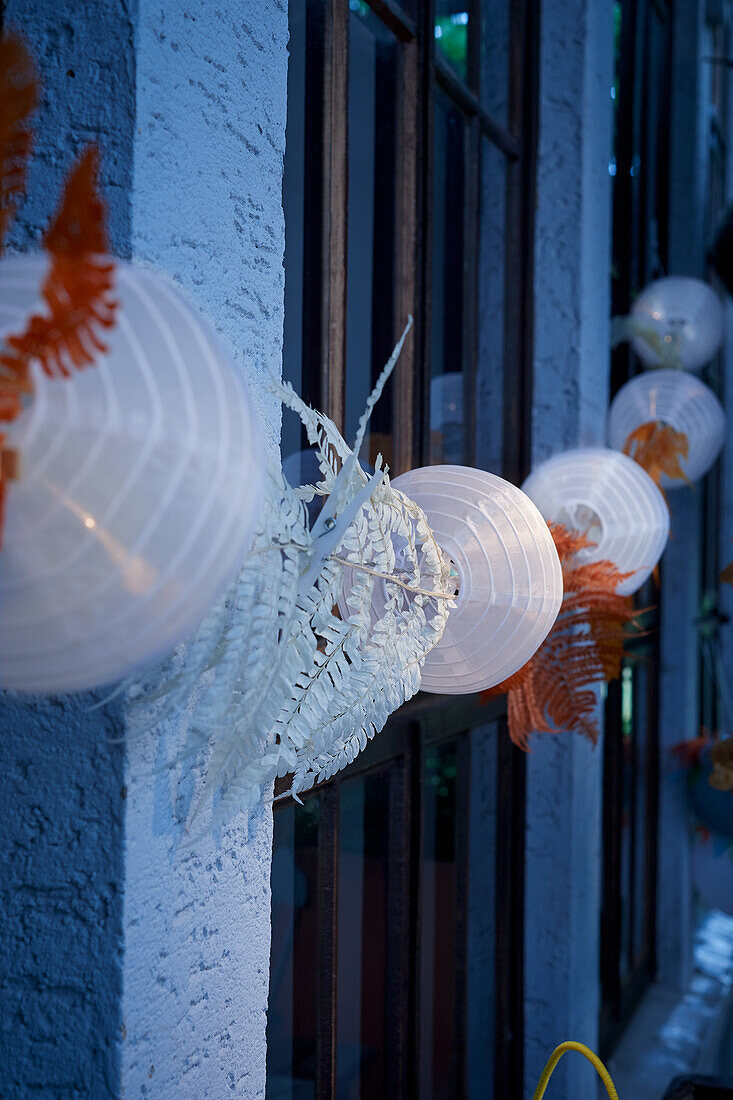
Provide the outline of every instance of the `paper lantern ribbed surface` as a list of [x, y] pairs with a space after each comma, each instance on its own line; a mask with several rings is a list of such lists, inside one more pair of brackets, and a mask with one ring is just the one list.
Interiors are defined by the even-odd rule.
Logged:
[[[3, 546], [0, 556], [0, 684], [7, 688], [32, 691], [81, 690], [113, 681], [164, 655], [196, 626], [231, 578], [242, 559], [258, 515], [263, 480], [259, 426], [235, 367], [210, 328], [167, 281], [148, 271], [121, 263], [116, 268], [117, 325], [104, 336], [110, 351], [70, 380], [49, 379], [38, 369], [34, 400], [7, 432], [8, 443], [20, 450], [20, 478], [9, 485]], [[30, 311], [43, 309], [37, 293], [47, 266], [41, 257], [13, 257], [0, 263], [0, 335], [21, 329]]]
[[586, 534], [595, 545], [578, 553], [578, 560], [585, 562], [609, 560], [622, 572], [633, 572], [633, 576], [618, 586], [619, 594], [628, 595], [640, 588], [659, 560], [666, 544], [669, 532], [669, 512], [661, 492], [643, 469], [625, 454], [605, 448], [572, 449], [547, 460], [527, 478], [522, 488], [538, 507], [545, 519]]
[[[636, 375], [618, 391], [611, 405], [609, 416], [609, 443], [614, 449], [623, 450], [630, 434], [642, 425], [651, 422], [659, 422], [685, 434], [689, 445], [689, 457], [681, 459], [681, 465], [688, 478], [694, 482], [704, 475], [716, 460], [725, 439], [726, 418], [722, 405], [714, 394], [699, 378], [678, 370], [657, 370]], [[662, 485], [666, 488], [681, 487], [685, 482], [663, 476]]]
[[[672, 346], [683, 367], [690, 370], [700, 369], [715, 356], [723, 340], [723, 313], [720, 299], [709, 285], [696, 278], [670, 276], [651, 282], [635, 299], [632, 309], [632, 316], [653, 328], [664, 341]], [[648, 366], [659, 366], [660, 359], [644, 339], [637, 338], [632, 341], [633, 349]]]
[[451, 611], [440, 643], [426, 657], [422, 675], [422, 690], [443, 694], [468, 693], [496, 686], [526, 663], [546, 637], [560, 609], [563, 589], [560, 562], [547, 526], [533, 503], [517, 488], [494, 474], [462, 466], [445, 465], [419, 468], [395, 478], [392, 484], [422, 507], [441, 549], [451, 558], [458, 575], [457, 607]]

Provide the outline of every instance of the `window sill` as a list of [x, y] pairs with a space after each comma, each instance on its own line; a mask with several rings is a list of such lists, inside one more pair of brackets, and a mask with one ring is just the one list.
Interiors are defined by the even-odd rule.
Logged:
[[609, 1070], [619, 1093], [626, 1100], [661, 1100], [671, 1080], [677, 1075], [716, 1074], [731, 1067], [720, 1065], [723, 1043], [733, 1015], [733, 918], [714, 911], [703, 920], [697, 931], [694, 953], [694, 972], [688, 990], [683, 993], [655, 984], [646, 993], [609, 1062]]

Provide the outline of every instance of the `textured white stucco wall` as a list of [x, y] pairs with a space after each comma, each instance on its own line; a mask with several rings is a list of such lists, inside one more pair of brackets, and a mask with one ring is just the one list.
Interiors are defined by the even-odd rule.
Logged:
[[[132, 255], [170, 274], [203, 307], [233, 352], [264, 419], [269, 450], [275, 451], [279, 442], [280, 411], [261, 389], [265, 369], [280, 370], [282, 342], [284, 232], [281, 193], [286, 114], [287, 10], [286, 0], [247, 0], [218, 6], [204, 0], [140, 0], [136, 40], [137, 90], [132, 203]], [[155, 771], [179, 749], [186, 716], [163, 732], [132, 742], [128, 748], [126, 842], [123, 1087], [125, 1097], [207, 1098], [264, 1096], [266, 1007], [269, 976], [271, 809], [263, 806], [216, 837], [208, 837], [189, 849], [181, 848], [180, 811], [190, 800], [197, 776], [178, 783], [179, 772]]]
[[[610, 198], [611, 104], [613, 41], [611, 0], [573, 0], [564, 4], [544, 3], [541, 28], [540, 119], [537, 183], [533, 432], [533, 465], [569, 447], [604, 442], [608, 388], [610, 289]], [[572, 1037], [596, 1047], [598, 1007], [602, 746], [594, 749], [579, 736], [535, 737], [528, 763], [525, 928], [525, 1095], [531, 1096], [546, 1058], [557, 1043]], [[558, 1097], [592, 1096], [596, 1087], [593, 1070], [582, 1059], [562, 1060], [552, 1080]]]

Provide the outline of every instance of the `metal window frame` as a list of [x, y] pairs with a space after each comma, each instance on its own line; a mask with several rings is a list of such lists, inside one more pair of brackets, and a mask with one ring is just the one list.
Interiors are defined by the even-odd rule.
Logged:
[[[659, 761], [658, 701], [659, 683], [659, 604], [661, 589], [649, 581], [637, 596], [637, 607], [658, 606], [647, 617], [648, 639], [630, 647], [632, 657], [646, 661], [650, 672], [645, 706], [648, 741], [642, 769], [636, 755], [632, 784], [633, 804], [640, 772], [646, 782], [646, 811], [643, 823], [632, 816], [632, 849], [640, 843], [646, 868], [644, 896], [637, 899], [632, 876], [627, 912], [621, 902], [621, 865], [623, 744], [621, 728], [621, 682], [609, 683], [604, 719], [603, 846], [601, 934], [601, 1005], [599, 1026], [601, 1054], [609, 1056], [656, 971], [656, 910]], [[668, 179], [672, 38], [671, 6], [668, 0], [623, 0], [622, 13], [613, 215], [614, 231], [613, 312], [627, 314], [635, 294], [648, 279], [663, 273], [652, 260], [646, 213], [654, 207], [660, 245], [658, 258], [665, 265], [669, 210]], [[660, 117], [653, 194], [646, 189], [643, 167], [651, 127], [657, 124], [646, 112], [650, 78], [648, 60], [650, 18], [660, 19], [666, 36], [660, 86]], [[644, 942], [622, 979], [622, 921], [633, 928], [638, 905], [644, 907]], [[611, 370], [611, 396], [640, 368], [627, 344], [613, 351]], [[632, 175], [638, 148], [640, 152], [642, 176]]]
[[[469, 352], [470, 385], [474, 384], [478, 353], [478, 245], [481, 143], [488, 140], [503, 154], [507, 168], [505, 291], [505, 415], [504, 475], [519, 483], [530, 470], [534, 223], [539, 74], [539, 0], [517, 0], [510, 4], [511, 46], [508, 127], [503, 127], [484, 108], [478, 95], [480, 59], [476, 37], [470, 51], [467, 83], [436, 55], [433, 31], [435, 0], [421, 1], [415, 21], [393, 0], [367, 0], [369, 8], [393, 31], [400, 44], [397, 211], [395, 338], [408, 311], [415, 317], [414, 337], [405, 347], [395, 379], [394, 420], [396, 424], [394, 465], [397, 472], [428, 461], [432, 236], [432, 145], [434, 88], [439, 87], [467, 118], [468, 168], [466, 183], [464, 345]], [[346, 334], [346, 255], [348, 215], [348, 123], [349, 9], [347, 0], [315, 0], [308, 8], [308, 39], [317, 59], [306, 67], [306, 201], [311, 217], [306, 221], [305, 284], [320, 288], [304, 306], [303, 363], [318, 357], [317, 388], [306, 389], [307, 397], [343, 426]], [[410, 779], [403, 813], [409, 816], [419, 798], [419, 753], [414, 743], [446, 738], [498, 719], [505, 724], [505, 698], [480, 707], [475, 697], [462, 700], [421, 695], [403, 707], [349, 769], [308, 795], [320, 799], [319, 934], [316, 964], [320, 1006], [317, 1034], [317, 1097], [335, 1095], [338, 806], [338, 788], [343, 779], [371, 768], [397, 751], [406, 754]], [[498, 750], [496, 896], [503, 899], [497, 910], [495, 1035], [496, 1095], [521, 1092], [523, 1076], [523, 979], [525, 759], [503, 731]], [[394, 1064], [394, 1096], [418, 1095], [409, 1065], [417, 1063], [418, 1021], [414, 1003], [418, 961], [408, 938], [394, 1003], [404, 1007], [394, 1020], [405, 1056]], [[420, 921], [418, 909], [421, 839], [413, 826], [407, 863], [412, 881], [400, 885], [396, 895], [410, 905], [408, 931]], [[481, 26], [480, 0], [473, 0], [472, 15]], [[455, 1095], [465, 1092], [465, 1068]], [[475, 435], [476, 424], [468, 423], [471, 440]]]

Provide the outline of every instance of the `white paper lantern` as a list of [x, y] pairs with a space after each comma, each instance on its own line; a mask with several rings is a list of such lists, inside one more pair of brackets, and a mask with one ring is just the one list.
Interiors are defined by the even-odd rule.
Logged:
[[[8, 486], [3, 548], [0, 554], [0, 686], [27, 691], [64, 691], [85, 689], [111, 682], [166, 654], [196, 626], [233, 576], [244, 555], [259, 512], [263, 478], [260, 429], [235, 366], [208, 325], [164, 278], [120, 262], [115, 273], [115, 294], [120, 302], [116, 327], [104, 334], [110, 352], [68, 380], [48, 378], [35, 366], [36, 393], [30, 405], [8, 430], [8, 442], [20, 452], [20, 477]], [[0, 263], [0, 335], [21, 330], [30, 312], [44, 310], [38, 293], [47, 265], [42, 257], [12, 257]]]
[[[685, 369], [699, 370], [715, 356], [723, 340], [723, 313], [720, 299], [709, 285], [696, 278], [684, 277], [666, 277], [650, 283], [637, 297], [632, 308], [632, 317], [653, 329], [665, 343], [673, 349]], [[632, 342], [633, 351], [649, 366], [659, 366], [660, 358], [644, 339], [637, 337]]]
[[[699, 378], [679, 370], [659, 370], [635, 376], [620, 389], [612, 402], [609, 415], [609, 443], [614, 449], [623, 450], [631, 433], [644, 424], [654, 422], [670, 426], [687, 437], [689, 448], [688, 458], [681, 460], [681, 466], [689, 480], [694, 482], [703, 476], [715, 462], [725, 439], [726, 417], [722, 405], [714, 394]], [[666, 488], [682, 487], [686, 482], [669, 478], [664, 475], [661, 484]]]
[[620, 452], [604, 448], [570, 450], [547, 460], [527, 478], [522, 488], [537, 506], [547, 521], [555, 522], [587, 535], [595, 545], [579, 552], [577, 556], [580, 562], [611, 560], [622, 573], [633, 572], [633, 576], [619, 585], [617, 591], [624, 596], [637, 591], [649, 576], [662, 554], [669, 534], [669, 512], [661, 492], [641, 466]]
[[[421, 506], [440, 547], [452, 560], [457, 576], [457, 606], [451, 611], [440, 643], [425, 657], [421, 686], [424, 691], [443, 694], [469, 693], [493, 687], [518, 671], [537, 650], [555, 621], [561, 605], [563, 588], [560, 561], [547, 526], [533, 503], [516, 487], [492, 473], [462, 466], [442, 465], [418, 468], [394, 479], [392, 485]], [[383, 589], [376, 588], [374, 600], [384, 600]]]

